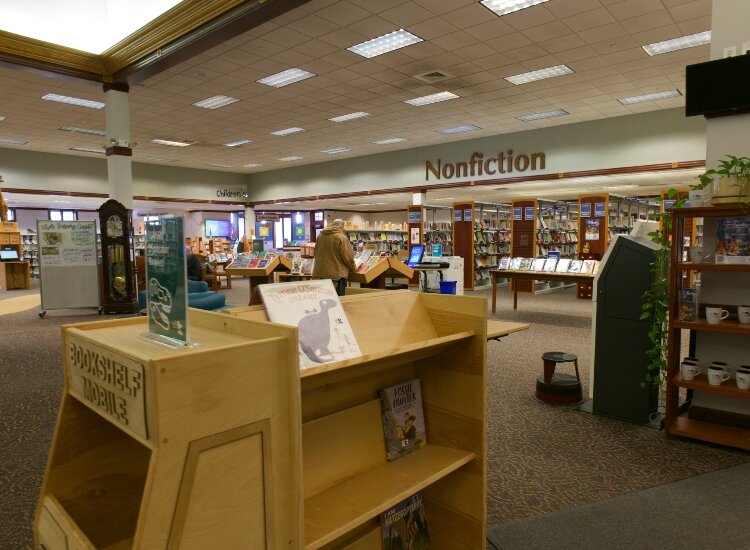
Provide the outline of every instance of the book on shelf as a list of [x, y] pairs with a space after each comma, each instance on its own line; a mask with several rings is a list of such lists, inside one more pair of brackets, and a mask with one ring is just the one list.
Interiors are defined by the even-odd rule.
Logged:
[[568, 272], [571, 273], [579, 273], [581, 272], [583, 260], [572, 260], [569, 267]]
[[300, 367], [304, 368], [349, 358], [361, 356], [361, 352], [331, 279], [314, 280], [260, 285], [258, 287], [269, 321], [298, 327]]
[[571, 260], [566, 258], [561, 258], [558, 262], [556, 267], [555, 272], [560, 273], [564, 273], [568, 272], [571, 264]]
[[580, 272], [583, 274], [593, 274], [595, 268], [596, 260], [584, 260]]
[[362, 265], [366, 265], [368, 261], [372, 254], [372, 250], [363, 250], [356, 254], [354, 260], [356, 270]]
[[[259, 258], [253, 258], [251, 259], [250, 259], [246, 267], [249, 269], [252, 269], [260, 267], [261, 260], [262, 261], [267, 263], [267, 260], [262, 260]], [[264, 264], [263, 268], [266, 265]]]
[[421, 394], [420, 380], [415, 378], [381, 389], [379, 393], [381, 408], [387, 460], [392, 461], [425, 446], [427, 442]]
[[717, 235], [716, 248], [716, 263], [741, 264], [750, 264], [750, 217], [728, 217], [716, 219], [716, 231]]
[[538, 258], [534, 259], [533, 264], [531, 270], [536, 271], [543, 271], [546, 260], [545, 258]]
[[550, 273], [555, 272], [558, 261], [558, 259], [553, 257], [554, 258], [548, 258], [546, 259], [544, 264], [543, 271], [546, 272]]
[[520, 266], [522, 259], [523, 258], [517, 257], [511, 259], [509, 270], [518, 270]]
[[698, 296], [696, 288], [686, 288], [680, 288], [679, 303], [679, 320], [685, 322], [694, 322], [698, 320]]
[[400, 502], [380, 515], [382, 546], [383, 550], [429, 550], [428, 534], [423, 501], [423, 494], [421, 491]]
[[301, 268], [301, 273], [305, 275], [311, 275], [313, 270], [314, 264], [314, 258], [310, 259], [303, 259], [302, 265]]
[[302, 270], [302, 266], [303, 260], [302, 258], [296, 258], [292, 260], [291, 274], [301, 274]]
[[529, 268], [532, 263], [532, 259], [530, 258], [522, 258], [518, 268], [518, 270], [525, 271], [529, 270]]
[[509, 268], [511, 258], [509, 256], [505, 256], [500, 259], [500, 261], [498, 267], [498, 269], [503, 270], [505, 270]]
[[235, 259], [229, 267], [236, 269], [248, 268], [251, 261], [251, 258], [248, 256], [240, 255]]

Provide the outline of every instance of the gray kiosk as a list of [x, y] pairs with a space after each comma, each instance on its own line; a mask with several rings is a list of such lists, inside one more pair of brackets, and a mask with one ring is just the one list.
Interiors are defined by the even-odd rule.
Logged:
[[[592, 356], [591, 383], [594, 413], [642, 424], [650, 424], [658, 405], [658, 392], [656, 388], [642, 388], [649, 362], [646, 353], [650, 346], [648, 335], [651, 319], [641, 320], [642, 295], [649, 289], [652, 278], [650, 267], [655, 258], [654, 250], [659, 247], [647, 237], [623, 235], [617, 235], [606, 252], [594, 283], [592, 331], [593, 352]], [[638, 224], [633, 233], [643, 234], [654, 229], [650, 224]]]

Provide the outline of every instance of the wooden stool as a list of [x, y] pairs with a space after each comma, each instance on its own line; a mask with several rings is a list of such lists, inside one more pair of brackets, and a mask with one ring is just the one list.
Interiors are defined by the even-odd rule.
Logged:
[[[535, 395], [537, 399], [547, 403], [556, 404], [577, 404], [583, 401], [582, 391], [576, 355], [559, 352], [547, 352], [542, 355], [544, 363], [544, 374], [537, 378]], [[575, 376], [555, 372], [557, 363], [574, 362]]]

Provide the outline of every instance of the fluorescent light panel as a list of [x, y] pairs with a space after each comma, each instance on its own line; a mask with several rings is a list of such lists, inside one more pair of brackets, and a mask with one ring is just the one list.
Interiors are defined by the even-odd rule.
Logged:
[[617, 99], [621, 104], [626, 105], [671, 98], [683, 95], [676, 89], [674, 90], [663, 91], [637, 96], [633, 96]]
[[476, 130], [481, 129], [477, 126], [473, 125], [464, 125], [460, 126], [438, 130], [437, 132], [445, 135], [452, 134], [467, 132]]
[[651, 56], [667, 53], [683, 49], [707, 44], [711, 42], [711, 30], [664, 41], [642, 46], [643, 49]]
[[339, 116], [328, 119], [330, 121], [338, 123], [347, 122], [367, 118], [371, 116], [369, 113], [363, 112], [356, 112], [348, 114]]
[[517, 117], [518, 120], [525, 121], [531, 121], [562, 116], [570, 114], [566, 111], [561, 109], [549, 111], [530, 114]]
[[347, 50], [366, 58], [372, 58], [423, 41], [421, 38], [403, 29], [398, 30], [350, 47]]
[[88, 147], [82, 146], [73, 146], [75, 147], [70, 147], [69, 150], [84, 152], [94, 153], [101, 154], [105, 154], [105, 150], [101, 148]]
[[177, 147], [186, 147], [191, 145], [191, 143], [175, 141], [159, 139], [152, 139], [151, 142], [156, 144]]
[[58, 129], [64, 131], [86, 134], [89, 135], [106, 136], [106, 132], [98, 130], [82, 128], [67, 126], [63, 126]]
[[233, 165], [224, 164], [220, 163], [208, 163], [207, 166], [223, 168], [233, 168]]
[[271, 131], [271, 135], [280, 136], [285, 136], [294, 134], [304, 132], [304, 128], [294, 127], [290, 127], [292, 128], [288, 128], [272, 132]]
[[396, 137], [394, 138], [389, 138], [380, 140], [373, 142], [374, 144], [385, 145], [406, 142], [407, 140], [406, 138]]
[[258, 83], [273, 87], [279, 88], [316, 76], [315, 74], [298, 68], [292, 68], [264, 78], [257, 81]]
[[350, 148], [340, 147], [336, 148], [334, 148], [320, 151], [323, 153], [330, 154], [336, 154], [346, 152], [352, 150]]
[[421, 106], [434, 103], [455, 99], [461, 97], [451, 92], [444, 91], [439, 93], [419, 97], [408, 100], [405, 100], [405, 103], [415, 106]]
[[0, 143], [14, 144], [19, 145], [23, 145], [28, 143], [28, 141], [24, 140], [17, 139], [11, 138], [1, 138], [0, 136]]
[[300, 160], [302, 160], [302, 157], [296, 156], [289, 156], [287, 157], [283, 157], [278, 159], [279, 161], [286, 162]]
[[2, 121], [6, 119], [6, 117], [4, 116], [0, 116], [0, 121]]
[[517, 11], [533, 6], [547, 2], [549, 0], [482, 0], [481, 3], [499, 16], [502, 16]]
[[231, 142], [223, 144], [228, 147], [238, 147], [254, 143], [252, 140], [246, 139], [242, 139]]
[[49, 93], [45, 95], [40, 99], [61, 103], [96, 109], [102, 109], [106, 105], [102, 102], [67, 96]]
[[250, 163], [242, 166], [242, 167], [247, 168], [254, 168], [262, 166], [262, 164], [256, 163]]
[[161, 157], [156, 157], [150, 156], [146, 158], [148, 160], [164, 162], [176, 162], [177, 159]]
[[239, 99], [228, 96], [220, 95], [216, 95], [218, 96], [213, 96], [195, 103], [193, 103], [194, 106], [209, 109], [217, 109], [240, 101]]
[[560, 76], [567, 74], [574, 73], [571, 69], [565, 65], [559, 65], [551, 67], [507, 77], [504, 79], [515, 85], [518, 85], [549, 78]]

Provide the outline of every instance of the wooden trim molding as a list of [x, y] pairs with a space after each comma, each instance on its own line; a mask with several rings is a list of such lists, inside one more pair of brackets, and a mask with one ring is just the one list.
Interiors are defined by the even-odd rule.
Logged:
[[[14, 188], [8, 188], [6, 187], [2, 189], [6, 193], [18, 193], [36, 195], [47, 195], [77, 197], [98, 198], [108, 199], [109, 195], [105, 193], [77, 192], [54, 190], [45, 190]], [[182, 203], [195, 204], [220, 204], [238, 206], [245, 208], [246, 202], [227, 201], [207, 199], [190, 199], [170, 197], [162, 197], [134, 195], [133, 200]]]
[[132, 148], [128, 147], [120, 146], [112, 146], [106, 148], [105, 152], [107, 157], [112, 156], [125, 156], [132, 157]]

